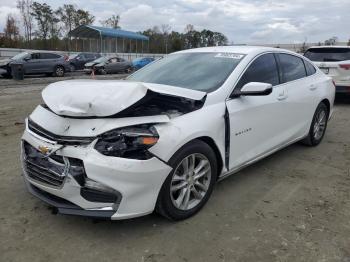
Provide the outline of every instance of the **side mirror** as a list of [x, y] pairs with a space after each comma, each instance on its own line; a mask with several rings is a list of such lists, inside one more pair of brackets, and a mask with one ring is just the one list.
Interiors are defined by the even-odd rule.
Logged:
[[267, 83], [255, 82], [251, 82], [246, 84], [241, 88], [241, 89], [238, 94], [242, 96], [264, 96], [268, 95], [272, 93], [272, 85]]
[[32, 58], [29, 57], [26, 57], [22, 60], [27, 61], [28, 61]]

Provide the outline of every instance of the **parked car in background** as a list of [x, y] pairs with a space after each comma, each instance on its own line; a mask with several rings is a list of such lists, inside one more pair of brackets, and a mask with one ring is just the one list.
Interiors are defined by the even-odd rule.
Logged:
[[145, 57], [141, 58], [137, 58], [132, 61], [133, 67], [136, 71], [137, 70], [141, 68], [154, 61], [155, 59], [151, 57]]
[[96, 60], [96, 59], [101, 57], [101, 55], [97, 53], [76, 53], [78, 54], [73, 54], [69, 56], [68, 61], [70, 65], [71, 69], [71, 71], [80, 70], [84, 69], [84, 65], [89, 62]]
[[68, 57], [67, 56], [50, 52], [29, 52], [23, 52], [9, 59], [0, 60], [0, 68], [6, 70], [6, 73], [2, 73], [4, 77], [9, 78], [11, 77], [11, 63], [16, 62], [24, 63], [23, 64], [24, 75], [37, 74], [42, 74], [53, 75], [59, 77], [63, 77], [66, 72], [71, 70], [67, 61]]
[[22, 163], [25, 183], [32, 194], [52, 205], [61, 213], [113, 219], [125, 219], [149, 214], [156, 210], [159, 214], [174, 220], [186, 219], [200, 210], [209, 199], [216, 182], [261, 159], [299, 140], [310, 146], [317, 146], [322, 140], [326, 131], [328, 121], [332, 115], [335, 91], [331, 78], [325, 75], [304, 57], [290, 51], [272, 48], [241, 46], [201, 48], [182, 51], [168, 55], [131, 75], [125, 80], [80, 80], [55, 82], [42, 91], [43, 101], [26, 120], [26, 128], [22, 137]]
[[98, 74], [108, 74], [126, 72], [124, 73], [129, 73], [133, 71], [133, 68], [132, 63], [122, 58], [116, 57], [102, 57], [94, 61], [85, 65], [85, 67], [84, 71], [88, 73], [92, 71], [93, 70]]
[[350, 94], [350, 47], [346, 46], [317, 46], [309, 48], [305, 53], [304, 56], [311, 60], [316, 65], [327, 75], [331, 77], [335, 83], [337, 93]]

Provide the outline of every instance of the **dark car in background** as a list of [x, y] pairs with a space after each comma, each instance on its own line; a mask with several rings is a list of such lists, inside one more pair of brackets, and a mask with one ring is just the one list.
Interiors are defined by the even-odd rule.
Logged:
[[2, 76], [6, 78], [11, 78], [11, 64], [15, 62], [23, 64], [23, 70], [25, 75], [36, 74], [42, 74], [51, 75], [59, 77], [63, 77], [66, 72], [71, 70], [67, 61], [67, 56], [50, 52], [28, 52], [30, 51], [20, 53], [13, 57], [9, 59], [0, 60], [0, 72], [2, 72]]
[[109, 74], [125, 72], [123, 73], [129, 73], [133, 71], [133, 66], [131, 62], [122, 58], [116, 57], [102, 57], [97, 59], [92, 62], [85, 64], [85, 66], [84, 70], [86, 73], [90, 73], [94, 70], [95, 73], [100, 74]]
[[154, 61], [155, 59], [151, 57], [145, 57], [141, 58], [137, 58], [132, 61], [133, 66], [135, 70], [137, 70], [141, 68]]
[[97, 53], [76, 53], [78, 54], [73, 54], [69, 56], [68, 61], [70, 65], [71, 69], [71, 71], [80, 70], [84, 69], [84, 65], [89, 62], [96, 60], [96, 59], [101, 57], [101, 55]]

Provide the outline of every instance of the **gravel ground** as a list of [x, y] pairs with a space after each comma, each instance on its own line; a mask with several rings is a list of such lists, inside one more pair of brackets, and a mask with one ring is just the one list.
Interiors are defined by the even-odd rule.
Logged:
[[96, 221], [85, 218], [50, 214], [50, 209], [43, 203], [26, 192], [21, 175], [19, 160], [19, 140], [24, 127], [23, 120], [41, 100], [40, 94], [43, 84], [24, 85], [20, 87], [0, 88], [0, 168], [0, 261], [172, 261], [330, 261], [350, 262], [350, 120], [350, 101], [339, 101], [323, 142], [317, 148], [310, 148], [295, 144], [249, 167], [217, 184], [211, 199], [201, 212], [192, 218], [181, 222], [170, 222], [156, 215], [125, 221]]

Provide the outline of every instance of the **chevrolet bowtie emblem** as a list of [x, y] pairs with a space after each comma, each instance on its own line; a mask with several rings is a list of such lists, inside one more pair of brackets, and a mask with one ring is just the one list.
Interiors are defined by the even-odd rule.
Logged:
[[39, 146], [38, 148], [41, 153], [46, 155], [48, 153], [51, 151], [48, 147], [44, 146]]

